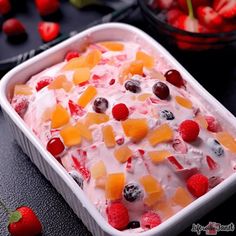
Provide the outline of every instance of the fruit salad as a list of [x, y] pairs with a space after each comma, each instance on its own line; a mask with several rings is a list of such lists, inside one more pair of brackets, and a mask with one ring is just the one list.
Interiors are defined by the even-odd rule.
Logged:
[[160, 54], [153, 56], [153, 52], [146, 50], [138, 44], [133, 42], [112, 42], [108, 41], [95, 43], [88, 46], [82, 51], [71, 51], [66, 54], [63, 61], [33, 76], [24, 84], [15, 84], [11, 105], [37, 137], [48, 152], [66, 169], [72, 180], [76, 182], [96, 208], [112, 227], [118, 230], [128, 232], [142, 232], [156, 227], [198, 198], [200, 198], [229, 176], [236, 171], [236, 142], [234, 136], [220, 117], [216, 115], [215, 108], [208, 105], [204, 98], [200, 98], [178, 70]]

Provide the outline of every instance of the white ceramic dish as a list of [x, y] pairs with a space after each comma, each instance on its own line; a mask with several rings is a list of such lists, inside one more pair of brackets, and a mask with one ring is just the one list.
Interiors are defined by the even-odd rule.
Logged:
[[[236, 134], [236, 118], [213, 97], [158, 43], [148, 35], [136, 28], [125, 24], [112, 23], [97, 26], [89, 29], [65, 41], [15, 68], [5, 75], [0, 84], [0, 100], [4, 115], [13, 133], [14, 137], [25, 153], [29, 156], [31, 160], [64, 198], [77, 215], [95, 236], [133, 236], [137, 234], [118, 231], [111, 227], [96, 209], [94, 205], [88, 200], [83, 192], [66, 171], [45, 149], [10, 105], [9, 101], [13, 88], [16, 83], [24, 83], [33, 75], [52, 65], [62, 61], [66, 52], [73, 49], [78, 49], [89, 43], [100, 41], [112, 40], [135, 41], [145, 48], [153, 54], [164, 56], [170, 63], [173, 67], [180, 71], [185, 80], [193, 87], [198, 95], [202, 97], [207, 106], [215, 108], [216, 115], [226, 122], [232, 124], [231, 130]], [[192, 203], [157, 227], [148, 231], [138, 234], [139, 236], [170, 235], [175, 235], [187, 226], [216, 206], [218, 204], [234, 193], [236, 184], [236, 172], [206, 194]]]

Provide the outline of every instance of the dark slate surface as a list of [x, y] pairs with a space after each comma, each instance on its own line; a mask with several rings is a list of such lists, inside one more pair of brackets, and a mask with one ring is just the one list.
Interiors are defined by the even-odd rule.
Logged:
[[[87, 236], [91, 235], [86, 228], [73, 212], [64, 200], [31, 162], [28, 157], [24, 154], [8, 132], [7, 125], [0, 111], [0, 197], [6, 204], [9, 208], [13, 209], [18, 206], [25, 205], [32, 207], [39, 217], [43, 225], [43, 236]], [[217, 52], [197, 53], [181, 53], [163, 43], [164, 45], [202, 85], [230, 110], [236, 116], [236, 68], [235, 63], [236, 49], [225, 49]], [[236, 223], [236, 194], [232, 193], [232, 197], [194, 223], [198, 223], [205, 225], [210, 221], [214, 221], [223, 224]], [[74, 21], [79, 14], [76, 10], [65, 5], [63, 9], [64, 18], [61, 21], [64, 31], [68, 32], [78, 25], [82, 25], [95, 19], [108, 11], [108, 8], [98, 12], [93, 9], [86, 10], [86, 14], [75, 23]], [[2, 41], [3, 37], [0, 32], [0, 38], [1, 58], [21, 52], [41, 44], [35, 36], [27, 41], [28, 44], [18, 45], [16, 50], [11, 46], [3, 47]], [[146, 25], [138, 11], [126, 21], [143, 29], [152, 35], [156, 36]], [[0, 236], [7, 236], [8, 234], [6, 227], [6, 214], [0, 208]], [[34, 25], [39, 18], [37, 14], [32, 14], [29, 8], [28, 9], [30, 16], [29, 27]], [[196, 233], [191, 233], [191, 225], [179, 235], [196, 235]], [[222, 233], [218, 235], [236, 235], [233, 233]]]

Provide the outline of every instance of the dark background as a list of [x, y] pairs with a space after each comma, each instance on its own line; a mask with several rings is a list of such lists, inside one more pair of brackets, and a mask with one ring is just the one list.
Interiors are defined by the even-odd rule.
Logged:
[[[42, 236], [84, 236], [91, 235], [86, 228], [70, 208], [64, 200], [31, 162], [27, 156], [20, 149], [9, 132], [1, 111], [0, 112], [0, 197], [6, 204], [9, 208], [14, 209], [18, 206], [25, 205], [32, 207], [42, 222], [44, 230]], [[236, 66], [235, 61], [236, 51], [236, 47], [222, 49], [218, 51], [212, 51], [192, 53], [181, 52], [165, 44], [165, 41], [160, 41], [186, 69], [214, 96], [227, 108], [236, 116]], [[41, 19], [35, 9], [32, 1], [21, 0], [14, 15], [23, 21], [26, 26], [28, 33], [28, 39], [24, 42], [18, 45], [10, 44], [6, 39], [0, 30], [0, 60], [19, 54], [39, 46], [42, 44], [37, 32], [37, 24]], [[61, 12], [53, 18], [61, 23], [62, 33], [67, 33], [74, 29], [78, 29], [106, 14], [112, 9], [98, 7], [89, 8], [79, 11], [62, 0]], [[209, 221], [217, 222], [223, 224], [236, 223], [236, 194], [232, 192], [233, 196], [203, 217], [195, 222], [203, 225], [207, 225]], [[147, 23], [143, 19], [139, 10], [137, 10], [127, 19], [124, 22], [137, 26], [150, 34], [159, 40], [158, 36], [149, 28]], [[6, 214], [0, 208], [0, 236], [8, 236], [6, 228], [7, 218]], [[179, 235], [196, 235], [196, 233], [191, 233], [191, 225]], [[6, 73], [0, 72], [0, 77]], [[223, 232], [218, 235], [227, 235]], [[0, 18], [0, 23], [4, 19]], [[226, 233], [232, 235], [236, 233]]]

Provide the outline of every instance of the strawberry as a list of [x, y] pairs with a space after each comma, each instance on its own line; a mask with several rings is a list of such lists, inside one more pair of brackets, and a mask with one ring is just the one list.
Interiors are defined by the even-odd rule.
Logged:
[[160, 9], [167, 9], [171, 7], [174, 1], [175, 0], [154, 0], [152, 4], [152, 6], [155, 10], [156, 8]]
[[37, 83], [36, 88], [37, 93], [39, 91], [48, 85], [52, 82], [52, 78], [48, 76], [46, 77], [44, 77]]
[[167, 159], [169, 162], [175, 169], [180, 170], [185, 169], [183, 167], [179, 162], [174, 156], [171, 156], [167, 157]]
[[59, 0], [35, 0], [35, 2], [38, 12], [39, 10], [40, 15], [45, 16], [49, 15], [56, 12], [59, 8], [60, 5]]
[[187, 142], [192, 142], [196, 140], [199, 134], [200, 130], [198, 123], [192, 120], [185, 120], [180, 124], [179, 129], [180, 134], [183, 140]]
[[236, 17], [236, 1], [234, 0], [214, 0], [213, 5], [213, 9], [220, 15], [225, 18], [231, 18]]
[[83, 111], [83, 108], [77, 104], [75, 103], [71, 100], [69, 100], [68, 104], [70, 112], [72, 116], [80, 116], [80, 117], [84, 115], [86, 113], [84, 109]]
[[207, 177], [201, 174], [195, 174], [188, 178], [187, 183], [187, 187], [191, 194], [196, 197], [199, 197], [205, 194], [208, 190], [209, 182]]
[[166, 17], [167, 22], [173, 26], [175, 26], [175, 23], [179, 16], [180, 17], [181, 15], [185, 15], [184, 14], [180, 9], [176, 8], [174, 8], [170, 9], [168, 12], [167, 10]]
[[217, 120], [212, 116], [205, 116], [205, 120], [206, 120], [208, 126], [207, 127], [208, 130], [212, 132], [217, 132], [221, 131], [221, 127]]
[[112, 114], [114, 118], [115, 119], [119, 121], [122, 120], [126, 120], [128, 118], [129, 114], [129, 110], [125, 104], [121, 103], [120, 104], [116, 104], [112, 109]]
[[71, 51], [67, 52], [67, 53], [65, 57], [65, 60], [68, 61], [70, 61], [72, 59], [80, 56], [78, 52], [76, 51]]
[[11, 103], [16, 112], [23, 118], [28, 108], [29, 102], [26, 98], [21, 96], [22, 97], [18, 97], [18, 98], [13, 100], [12, 103]]
[[3, 24], [2, 28], [4, 33], [9, 37], [13, 37], [24, 34], [26, 33], [24, 25], [21, 22], [21, 21], [15, 18], [11, 18], [7, 20], [3, 23]]
[[58, 37], [58, 36], [60, 33], [60, 27], [59, 23], [51, 22], [40, 22], [38, 26], [38, 29], [40, 36], [44, 42], [48, 42], [53, 40]]
[[153, 228], [157, 226], [162, 223], [160, 216], [156, 213], [149, 211], [151, 212], [147, 212], [142, 215], [141, 220], [141, 227], [144, 229], [149, 229]]
[[36, 215], [31, 208], [24, 206], [17, 208], [14, 212], [10, 214], [9, 221], [8, 229], [11, 235], [14, 236], [34, 236], [39, 235], [42, 231], [42, 226], [39, 220]]
[[0, 14], [4, 15], [9, 13], [11, 10], [11, 4], [9, 0], [0, 0]]
[[109, 224], [115, 228], [119, 230], [123, 230], [127, 228], [127, 226], [129, 223], [129, 214], [127, 209], [124, 205], [124, 204], [118, 202], [114, 202], [109, 205], [106, 210], [107, 215]]
[[[193, 8], [193, 9], [197, 9], [197, 7], [202, 6], [208, 6], [210, 5], [210, 1], [208, 0], [191, 0]], [[177, 0], [178, 3], [181, 9], [182, 9], [186, 12], [188, 12], [188, 7], [187, 0]]]
[[78, 172], [82, 175], [84, 179], [88, 181], [89, 180], [91, 175], [89, 170], [84, 166], [86, 165], [81, 164], [81, 163], [76, 157], [72, 156], [72, 161], [73, 159], [74, 166]]
[[201, 6], [197, 8], [197, 15], [200, 22], [204, 25], [210, 28], [218, 28], [222, 26], [223, 24], [223, 20], [221, 16], [212, 8], [209, 6]]
[[210, 170], [213, 170], [217, 168], [217, 164], [210, 156], [206, 156], [206, 160]]

